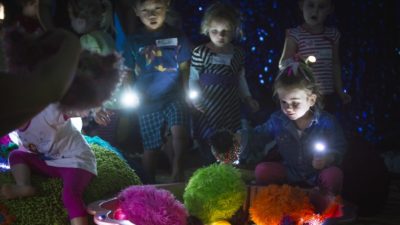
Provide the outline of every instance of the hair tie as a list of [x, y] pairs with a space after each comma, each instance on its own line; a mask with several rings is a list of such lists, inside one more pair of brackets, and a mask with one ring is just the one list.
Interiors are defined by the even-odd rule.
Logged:
[[288, 68], [288, 73], [287, 74], [288, 76], [292, 76], [292, 74], [293, 72], [291, 67]]

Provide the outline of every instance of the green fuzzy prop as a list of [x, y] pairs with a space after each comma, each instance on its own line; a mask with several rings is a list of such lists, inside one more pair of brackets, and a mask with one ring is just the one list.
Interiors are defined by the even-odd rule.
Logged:
[[246, 196], [246, 186], [242, 179], [239, 171], [231, 166], [226, 164], [214, 164], [209, 167], [198, 169], [190, 179], [183, 196], [185, 206], [191, 215], [195, 216], [200, 219], [203, 223], [208, 224], [220, 220], [229, 220], [244, 203]]
[[[32, 175], [32, 184], [38, 189], [38, 194], [34, 196], [27, 198], [8, 200], [2, 200], [2, 204], [6, 206], [10, 213], [16, 217], [15, 225], [43, 225], [47, 224], [56, 225], [66, 225], [70, 224], [67, 217], [67, 213], [62, 204], [61, 195], [62, 183], [60, 179], [51, 179], [37, 175]], [[98, 175], [91, 183], [86, 190], [84, 196], [85, 203], [89, 203], [101, 199], [106, 199], [116, 194], [125, 188], [131, 185], [141, 184], [140, 179], [124, 160], [120, 158], [114, 153], [104, 148], [97, 145], [90, 145], [96, 156]], [[0, 183], [15, 183], [9, 171], [6, 173], [0, 173]]]

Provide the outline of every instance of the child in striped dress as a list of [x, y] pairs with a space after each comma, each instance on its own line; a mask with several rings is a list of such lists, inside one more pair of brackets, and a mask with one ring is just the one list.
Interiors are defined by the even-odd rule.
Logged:
[[198, 141], [208, 163], [215, 161], [210, 151], [210, 148], [207, 143], [208, 139], [219, 129], [226, 129], [234, 132], [240, 128], [240, 106], [241, 100], [248, 105], [252, 111], [257, 111], [259, 107], [258, 102], [252, 98], [245, 77], [244, 62], [245, 64], [244, 52], [237, 46], [231, 43], [235, 37], [240, 36], [240, 15], [232, 6], [218, 2], [209, 7], [205, 13], [201, 27], [201, 32], [210, 38], [210, 42], [200, 45], [193, 50], [192, 55], [189, 84], [189, 89], [192, 94], [192, 103], [197, 110], [194, 117], [194, 136]]
[[311, 67], [317, 83], [323, 96], [327, 111], [334, 110], [334, 99], [338, 96], [344, 104], [351, 102], [351, 97], [343, 90], [341, 76], [341, 66], [339, 58], [339, 43], [340, 33], [336, 28], [326, 27], [324, 23], [328, 15], [333, 12], [334, 8], [332, 0], [299, 0], [299, 6], [304, 18], [304, 23], [298, 27], [287, 30], [286, 38], [282, 55], [280, 61], [280, 68], [285, 67], [287, 60], [297, 54], [305, 59], [311, 56], [316, 56], [316, 61]]

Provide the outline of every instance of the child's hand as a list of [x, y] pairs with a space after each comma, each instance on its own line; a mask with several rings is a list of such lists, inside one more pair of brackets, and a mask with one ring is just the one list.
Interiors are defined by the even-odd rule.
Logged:
[[257, 101], [251, 97], [249, 96], [245, 98], [245, 102], [250, 108], [252, 112], [257, 112], [259, 109], [259, 105], [258, 101]]
[[342, 92], [338, 94], [340, 95], [339, 96], [343, 104], [347, 104], [351, 102], [352, 99], [351, 96], [346, 93]]
[[94, 119], [96, 123], [100, 125], [105, 126], [109, 124], [111, 120], [110, 118], [113, 114], [113, 112], [108, 111], [105, 109], [101, 109], [97, 111], [96, 112], [95, 117]]
[[313, 168], [319, 170], [321, 170], [327, 167], [332, 164], [334, 160], [334, 156], [332, 154], [328, 154], [326, 155], [314, 155], [312, 163]]

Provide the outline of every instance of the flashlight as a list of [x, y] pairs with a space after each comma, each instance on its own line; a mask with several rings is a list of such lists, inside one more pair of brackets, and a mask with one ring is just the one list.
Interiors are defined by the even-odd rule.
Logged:
[[305, 62], [307, 63], [305, 64], [314, 63], [315, 63], [317, 59], [316, 58], [315, 56], [311, 55], [309, 56], [308, 56]]
[[120, 99], [122, 106], [126, 108], [136, 108], [139, 106], [140, 102], [139, 97], [137, 93], [131, 90], [126, 90], [122, 95]]
[[192, 100], [196, 100], [199, 96], [199, 92], [195, 90], [190, 90], [188, 94], [189, 99]]
[[315, 143], [314, 147], [315, 151], [319, 153], [323, 153], [324, 152], [326, 147], [323, 143], [319, 142]]
[[0, 22], [3, 22], [5, 18], [5, 8], [3, 4], [1, 2], [0, 5]]

